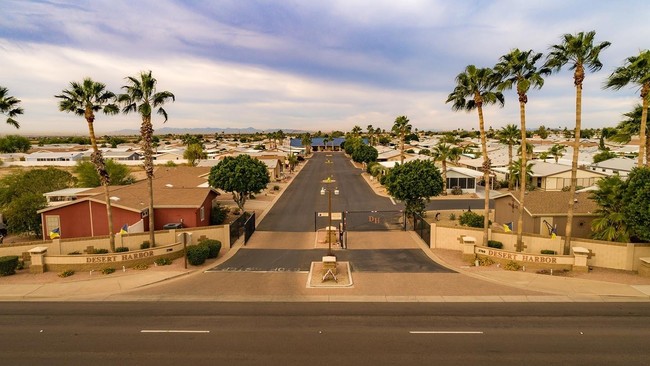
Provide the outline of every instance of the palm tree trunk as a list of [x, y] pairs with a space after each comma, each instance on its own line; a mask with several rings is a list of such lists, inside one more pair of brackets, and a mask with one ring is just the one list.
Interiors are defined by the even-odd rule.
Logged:
[[[639, 153], [637, 167], [644, 167], [644, 158], [648, 152], [644, 150], [647, 148], [646, 133], [647, 118], [648, 106], [648, 92], [650, 92], [650, 85], [646, 86], [644, 85], [641, 93], [642, 99], [642, 112], [640, 128], [639, 137]], [[648, 160], [646, 157], [646, 164], [648, 164]]]
[[113, 221], [110, 197], [108, 176], [103, 159], [97, 145], [97, 143], [94, 131], [94, 115], [91, 114], [87, 116], [87, 121], [90, 139], [93, 150], [93, 155], [91, 158], [99, 175], [101, 183], [104, 189], [108, 225], [109, 239], [109, 244], [111, 252], [115, 252], [115, 240], [113, 228]]
[[444, 195], [447, 195], [447, 174], [446, 163], [446, 159], [443, 159], [442, 162], [442, 166], [443, 184], [443, 190], [442, 194]]
[[521, 135], [521, 155], [520, 178], [519, 176], [520, 185], [518, 213], [517, 226], [517, 234], [516, 251], [522, 252], [524, 247], [523, 238], [523, 227], [524, 203], [527, 179], [527, 149], [523, 148], [527, 145], [526, 138], [526, 124], [525, 103], [520, 97], [520, 113]]
[[404, 159], [404, 136], [402, 135], [400, 135], [401, 139], [400, 146], [400, 164], [403, 165]]
[[[567, 219], [565, 232], [564, 249], [564, 255], [569, 255], [571, 248], [571, 240], [575, 201], [574, 200], [577, 182], [577, 172], [580, 142], [581, 120], [581, 106], [582, 86], [582, 82], [578, 82], [576, 85], [576, 114], [575, 135], [572, 158], [572, 162], [570, 191], [568, 206]], [[579, 73], [577, 69], [575, 73]]]
[[155, 227], [154, 216], [153, 173], [154, 168], [153, 163], [152, 141], [153, 129], [150, 116], [144, 116], [141, 128], [141, 135], [143, 136], [143, 140], [144, 166], [147, 178], [147, 182], [149, 197], [148, 213], [149, 221], [149, 239], [151, 247], [155, 247]]
[[485, 185], [484, 214], [483, 242], [483, 246], [487, 246], [488, 241], [489, 227], [489, 204], [490, 178], [489, 174], [490, 166], [490, 162], [487, 151], [487, 144], [484, 126], [484, 119], [483, 115], [482, 106], [480, 103], [477, 103], [477, 107], [479, 118], [479, 123], [481, 143], [483, 159], [483, 169]]
[[[508, 145], [508, 167], [510, 168], [512, 165], [513, 158], [513, 154], [512, 149], [513, 151], [513, 146], [510, 142]], [[508, 190], [512, 192], [514, 185], [514, 178], [513, 174], [510, 174], [509, 177], [508, 186]]]

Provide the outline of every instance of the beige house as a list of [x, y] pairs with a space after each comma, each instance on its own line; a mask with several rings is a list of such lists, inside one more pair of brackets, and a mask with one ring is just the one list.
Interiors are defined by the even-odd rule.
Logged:
[[[565, 187], [569, 187], [571, 183], [571, 167], [537, 160], [531, 161], [532, 167], [532, 171], [531, 184], [538, 189], [545, 191], [560, 191]], [[599, 172], [578, 168], [577, 173], [577, 186], [586, 187], [593, 186], [599, 180], [607, 176]]]
[[[532, 191], [526, 193], [524, 204], [523, 232], [550, 236], [550, 229], [556, 228], [558, 236], [563, 236], [566, 232], [567, 215], [570, 192], [554, 191]], [[595, 212], [598, 207], [594, 200], [589, 198], [590, 192], [575, 193], [574, 214], [572, 229], [572, 236], [580, 238], [591, 238], [591, 223], [596, 216]], [[494, 199], [495, 205], [495, 222], [499, 224], [513, 223], [513, 233], [517, 230], [519, 199], [519, 191], [514, 191]]]

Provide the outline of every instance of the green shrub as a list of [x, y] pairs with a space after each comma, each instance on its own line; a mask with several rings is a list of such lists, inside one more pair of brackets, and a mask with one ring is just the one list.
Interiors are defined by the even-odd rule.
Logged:
[[450, 220], [455, 221], [456, 219], [456, 215], [453, 213], [452, 212], [449, 216], [449, 218]]
[[479, 265], [480, 266], [490, 266], [495, 263], [491, 258], [487, 257], [478, 257]]
[[208, 247], [209, 249], [209, 254], [207, 258], [217, 258], [222, 246], [222, 243], [218, 240], [209, 239], [205, 239], [201, 241], [200, 240], [199, 245], [203, 245]]
[[67, 269], [69, 270], [64, 270], [64, 271], [59, 273], [58, 276], [59, 277], [63, 278], [71, 276], [75, 274], [75, 271], [73, 270]]
[[521, 265], [514, 261], [510, 261], [505, 264], [504, 269], [512, 271], [518, 271], [520, 268], [521, 270]]
[[115, 272], [115, 268], [110, 267], [102, 269], [102, 273], [106, 275], [109, 274], [110, 274]]
[[274, 191], [278, 191], [280, 190], [280, 186], [278, 185], [274, 185], [273, 188]]
[[159, 266], [169, 265], [172, 264], [172, 260], [168, 258], [166, 258], [162, 257], [164, 258], [159, 258], [155, 259], [154, 263]]
[[196, 246], [191, 246], [187, 248], [187, 259], [190, 264], [195, 266], [203, 264], [208, 257], [210, 253], [210, 248], [205, 245], [194, 245]]
[[68, 255], [81, 255], [81, 252], [79, 251], [75, 251], [68, 253]]
[[218, 204], [216, 206], [211, 209], [211, 213], [210, 222], [213, 225], [219, 225], [223, 224], [226, 218], [229, 211], [229, 208], [225, 206]]
[[0, 258], [0, 276], [6, 276], [15, 274], [16, 269], [18, 265], [19, 256], [4, 256]]
[[557, 252], [553, 250], [543, 249], [542, 251], [541, 249], [541, 254], [552, 255], [556, 255], [557, 253]]
[[459, 187], [459, 186], [455, 186], [451, 188], [451, 194], [454, 195], [462, 195], [463, 193], [462, 188]]
[[129, 250], [129, 248], [127, 247], [117, 247], [115, 250], [116, 254], [118, 252], [128, 252]]
[[25, 268], [25, 264], [24, 260], [21, 260], [19, 259], [16, 269], [17, 270], [21, 270]]
[[478, 214], [471, 211], [468, 211], [463, 213], [460, 217], [460, 224], [464, 226], [466, 226], [478, 228], [482, 228], [483, 226], [484, 216]]
[[497, 249], [503, 249], [503, 243], [499, 241], [492, 240], [488, 240], [488, 247], [494, 248]]
[[140, 249], [146, 249], [150, 248], [150, 242], [148, 241], [143, 241], [141, 245], [140, 244]]
[[106, 254], [110, 252], [106, 249], [101, 248], [99, 249], [94, 249], [93, 254]]
[[133, 267], [133, 269], [140, 270], [144, 270], [149, 268], [150, 267], [146, 264], [140, 263], [142, 264], [138, 264]]

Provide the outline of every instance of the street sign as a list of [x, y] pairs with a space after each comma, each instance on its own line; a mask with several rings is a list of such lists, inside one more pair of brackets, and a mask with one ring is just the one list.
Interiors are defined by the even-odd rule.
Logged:
[[[342, 213], [340, 212], [332, 212], [332, 220], [342, 220]], [[318, 212], [317, 215], [319, 217], [327, 217], [329, 216], [328, 212]]]

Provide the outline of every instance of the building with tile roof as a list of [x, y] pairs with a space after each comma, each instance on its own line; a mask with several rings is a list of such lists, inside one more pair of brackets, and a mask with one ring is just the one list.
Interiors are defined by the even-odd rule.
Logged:
[[[565, 234], [570, 192], [556, 191], [531, 191], [526, 193], [524, 203], [524, 209], [523, 232], [550, 236], [549, 227], [557, 227], [557, 235], [561, 236]], [[574, 194], [574, 215], [572, 231], [572, 236], [588, 239], [591, 235], [591, 222], [598, 215], [594, 212], [599, 208], [596, 202], [589, 198], [590, 192], [584, 192]], [[513, 223], [513, 233], [517, 230], [519, 199], [519, 191], [513, 191], [494, 199], [495, 205], [495, 222], [499, 224]]]

